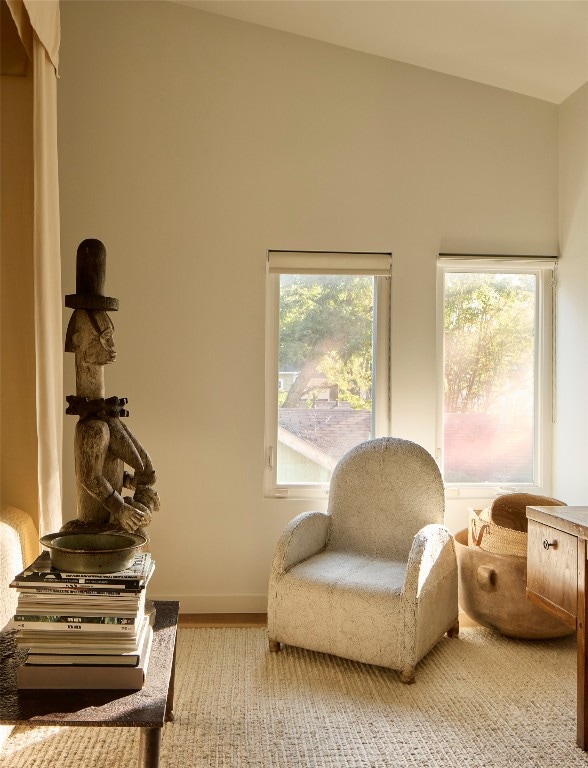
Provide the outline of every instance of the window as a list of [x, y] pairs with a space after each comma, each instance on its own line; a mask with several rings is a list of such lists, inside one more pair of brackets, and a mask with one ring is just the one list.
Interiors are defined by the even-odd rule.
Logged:
[[340, 457], [357, 443], [389, 432], [390, 288], [391, 254], [300, 252], [269, 251], [267, 261], [266, 476], [265, 493], [269, 496], [326, 496], [333, 469]]
[[480, 491], [483, 485], [491, 496], [499, 488], [549, 492], [550, 473], [552, 350], [552, 298], [554, 259], [526, 260], [502, 257], [457, 258], [441, 257], [442, 322], [443, 344], [442, 406], [440, 452], [445, 483], [462, 495], [487, 495]]

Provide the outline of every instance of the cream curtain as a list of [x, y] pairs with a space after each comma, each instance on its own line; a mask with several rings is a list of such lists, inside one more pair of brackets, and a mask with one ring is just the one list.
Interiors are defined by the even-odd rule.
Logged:
[[63, 394], [62, 371], [62, 328], [59, 199], [57, 151], [57, 107], [56, 96], [60, 30], [59, 0], [6, 0], [22, 41], [33, 64], [34, 80], [33, 138], [34, 142], [34, 233], [33, 238], [36, 383], [36, 394], [38, 455], [39, 531], [41, 535], [58, 530], [61, 525], [61, 474]]

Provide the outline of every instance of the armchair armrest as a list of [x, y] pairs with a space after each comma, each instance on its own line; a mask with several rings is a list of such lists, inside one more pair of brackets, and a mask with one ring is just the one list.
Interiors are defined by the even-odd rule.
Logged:
[[317, 553], [323, 549], [326, 543], [330, 520], [330, 516], [323, 512], [312, 511], [303, 513], [293, 519], [286, 527], [278, 540], [272, 564], [272, 577], [276, 578], [298, 563]]
[[415, 535], [409, 556], [402, 592], [405, 599], [414, 601], [427, 589], [427, 583], [440, 581], [449, 573], [457, 569], [457, 564], [453, 537], [446, 526], [435, 524], [430, 524], [425, 526]]

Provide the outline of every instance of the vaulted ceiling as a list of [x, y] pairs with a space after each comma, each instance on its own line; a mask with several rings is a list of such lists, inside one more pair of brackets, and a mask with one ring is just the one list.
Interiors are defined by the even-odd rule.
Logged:
[[588, 80], [588, 2], [584, 0], [173, 0], [198, 9], [269, 27], [491, 85], [559, 104]]

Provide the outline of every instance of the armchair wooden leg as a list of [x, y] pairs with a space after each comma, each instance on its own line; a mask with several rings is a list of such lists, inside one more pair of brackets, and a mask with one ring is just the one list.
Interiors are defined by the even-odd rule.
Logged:
[[449, 638], [454, 638], [458, 637], [459, 633], [459, 620], [456, 620], [456, 621], [452, 627], [447, 631], [447, 634]]
[[269, 638], [269, 648], [270, 652], [278, 652], [281, 650], [281, 646], [280, 642]]
[[407, 684], [411, 684], [415, 683], [415, 666], [408, 666], [400, 671], [399, 676], [402, 683]]

